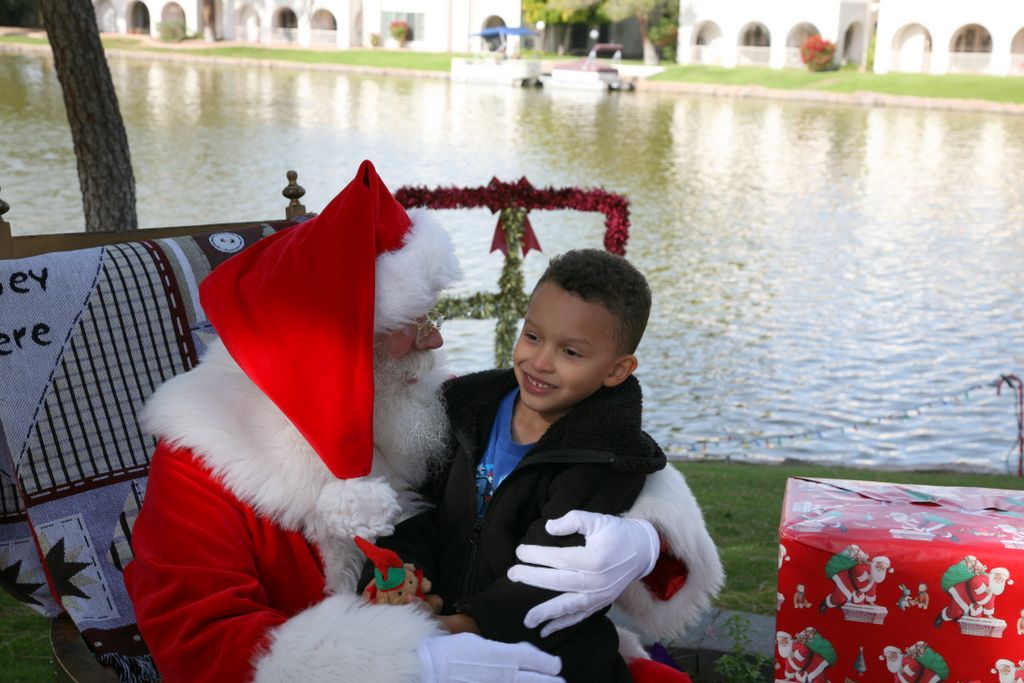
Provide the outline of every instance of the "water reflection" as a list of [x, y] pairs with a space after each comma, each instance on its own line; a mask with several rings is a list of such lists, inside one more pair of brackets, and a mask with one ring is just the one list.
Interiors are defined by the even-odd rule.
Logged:
[[[1018, 160], [1024, 156], [1024, 119], [1008, 116], [683, 97], [643, 93], [552, 92], [459, 84], [431, 78], [381, 78], [334, 73], [113, 60], [111, 65], [132, 148], [141, 223], [147, 226], [280, 216], [285, 168], [298, 168], [308, 208], [319, 209], [336, 193], [362, 158], [373, 158], [390, 185], [477, 185], [526, 176], [536, 185], [599, 186], [629, 195], [633, 206], [629, 256], [648, 274], [656, 293], [654, 317], [640, 351], [648, 429], [681, 450], [697, 440], [844, 428], [842, 433], [783, 440], [769, 448], [713, 447], [714, 455], [811, 458], [856, 464], [963, 464], [1000, 468], [1015, 436], [1011, 401], [988, 388], [964, 397], [962, 389], [1010, 371], [1024, 374], [1024, 297], [1019, 254], [1024, 253], [1024, 187], [1019, 181]], [[0, 166], [0, 180], [15, 230], [70, 230], [82, 224], [75, 163], [58, 83], [46, 58], [0, 56], [0, 112], [7, 148]], [[457, 292], [494, 287], [501, 256], [487, 252], [496, 218], [484, 209], [445, 214], [468, 276]], [[556, 210], [531, 216], [546, 255], [601, 241], [601, 216]], [[486, 322], [455, 321], [446, 329], [450, 354], [460, 373], [490, 364], [494, 328]], [[525, 264], [528, 283], [537, 279], [548, 257], [531, 253]], [[906, 412], [944, 397], [954, 399], [912, 417]]]

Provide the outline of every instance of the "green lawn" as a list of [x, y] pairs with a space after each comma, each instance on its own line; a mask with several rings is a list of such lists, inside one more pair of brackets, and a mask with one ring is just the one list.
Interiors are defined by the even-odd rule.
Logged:
[[753, 67], [730, 68], [706, 66], [675, 65], [652, 77], [652, 81], [672, 81], [725, 85], [760, 86], [779, 89], [816, 90], [844, 93], [863, 91], [900, 95], [930, 97], [979, 99], [999, 102], [1024, 103], [1024, 78], [953, 74], [947, 75], [907, 74], [898, 73], [878, 74], [847, 69], [829, 72], [812, 72], [801, 69], [773, 69]]
[[[338, 51], [308, 50], [296, 48], [230, 47], [212, 47], [208, 48], [188, 48], [188, 54], [246, 59], [271, 60], [306, 63], [350, 65], [408, 69], [426, 71], [449, 72], [453, 55], [449, 53], [415, 52], [400, 50], [351, 49]], [[180, 51], [174, 48], [140, 47], [135, 49], [157, 52]]]
[[49, 681], [53, 679], [48, 634], [48, 623], [46, 619], [24, 606], [4, 591], [0, 589], [0, 682], [8, 683], [24, 683]]
[[[1024, 490], [1024, 480], [1011, 476], [933, 472], [889, 472], [789, 463], [778, 465], [757, 465], [718, 461], [682, 463], [678, 465], [702, 507], [709, 530], [719, 549], [728, 576], [725, 588], [717, 603], [721, 608], [772, 615], [775, 608], [777, 557], [777, 531], [786, 479], [795, 476], [857, 479], [953, 486], [970, 486]], [[0, 681], [34, 682], [47, 680], [51, 677], [46, 621], [0, 590]]]
[[0, 43], [15, 43], [39, 45], [48, 44], [48, 40], [24, 35], [19, 35], [16, 34], [12, 35], [4, 35], [0, 36]]

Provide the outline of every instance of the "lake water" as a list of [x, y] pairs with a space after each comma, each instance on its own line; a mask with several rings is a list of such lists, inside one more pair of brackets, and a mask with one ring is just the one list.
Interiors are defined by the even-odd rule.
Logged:
[[[143, 62], [113, 57], [111, 67], [130, 139], [141, 227], [283, 217], [285, 170], [297, 169], [308, 209], [320, 210], [351, 177], [359, 161], [370, 157], [391, 189], [407, 184], [473, 186], [525, 176], [535, 185], [600, 187], [629, 196], [633, 214], [627, 255], [648, 275], [655, 293], [654, 315], [639, 353], [647, 429], [676, 455], [766, 459], [795, 458], [870, 467], [960, 466], [1001, 471], [1015, 462], [1016, 416], [1012, 392], [997, 397], [991, 384], [1003, 373], [1024, 373], [1024, 116], [702, 98], [652, 93], [551, 92], [453, 83], [433, 78], [374, 77], [314, 71]], [[0, 55], [0, 122], [3, 128], [0, 185], [15, 233], [79, 230], [83, 223], [74, 155], [56, 75], [47, 57]], [[459, 293], [494, 287], [502, 257], [488, 252], [495, 220], [487, 211], [445, 212], [467, 274]], [[599, 246], [603, 230], [601, 215], [538, 211], [530, 216], [545, 252], [525, 261], [528, 286], [540, 275], [548, 256], [577, 246]], [[493, 324], [454, 320], [446, 326], [447, 349], [458, 373], [489, 366], [492, 358]]]

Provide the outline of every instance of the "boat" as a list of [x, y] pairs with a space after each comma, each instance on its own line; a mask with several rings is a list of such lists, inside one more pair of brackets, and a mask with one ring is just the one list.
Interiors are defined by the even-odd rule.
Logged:
[[[597, 43], [585, 58], [573, 62], [563, 63], [552, 67], [550, 74], [541, 74], [540, 81], [544, 87], [596, 90], [635, 90], [635, 80], [622, 77], [617, 66], [621, 62], [623, 45], [614, 43]], [[610, 59], [601, 56], [610, 54]]]
[[488, 46], [488, 50], [474, 58], [452, 58], [450, 77], [451, 81], [494, 83], [506, 85], [532, 86], [538, 85], [541, 70], [540, 61], [536, 59], [522, 58], [518, 48], [518, 40], [508, 40], [512, 37], [520, 38], [536, 36], [536, 32], [528, 28], [499, 26], [484, 29], [470, 37], [481, 37], [483, 45]]

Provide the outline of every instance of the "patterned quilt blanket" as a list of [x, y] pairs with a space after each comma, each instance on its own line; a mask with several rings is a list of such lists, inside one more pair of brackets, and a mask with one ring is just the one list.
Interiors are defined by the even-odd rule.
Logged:
[[28, 606], [49, 617], [66, 611], [101, 661], [117, 670], [123, 681], [159, 680], [140, 635], [122, 577], [123, 566], [131, 559], [131, 528], [143, 500], [150, 455], [156, 442], [137, 425], [137, 412], [160, 383], [195, 366], [212, 334], [198, 300], [198, 283], [217, 265], [255, 241], [304, 218], [231, 231], [131, 243], [0, 261], [0, 585]]

